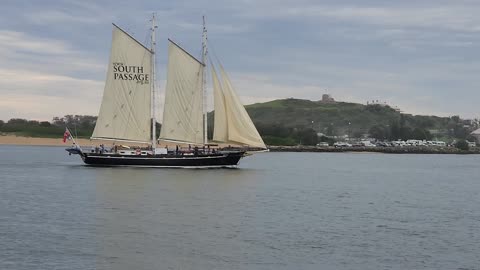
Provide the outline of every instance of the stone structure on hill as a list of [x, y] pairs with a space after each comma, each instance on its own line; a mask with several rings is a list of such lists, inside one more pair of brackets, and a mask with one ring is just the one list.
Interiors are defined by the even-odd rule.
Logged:
[[323, 93], [321, 102], [326, 103], [335, 103], [335, 101], [333, 97], [332, 98], [330, 94], [324, 94]]

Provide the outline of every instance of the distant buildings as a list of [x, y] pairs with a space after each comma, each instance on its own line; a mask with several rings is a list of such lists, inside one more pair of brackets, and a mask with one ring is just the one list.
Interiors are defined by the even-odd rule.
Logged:
[[367, 101], [367, 105], [378, 105], [384, 107], [389, 105], [384, 101], [374, 100], [370, 100], [372, 101]]
[[371, 101], [367, 101], [367, 106], [371, 106], [376, 105], [383, 107], [389, 107], [398, 112], [401, 112], [401, 109], [399, 107], [395, 106], [390, 106], [386, 101], [372, 100]]
[[480, 129], [478, 129], [474, 131], [470, 134], [473, 136], [477, 139], [478, 142], [480, 142]]

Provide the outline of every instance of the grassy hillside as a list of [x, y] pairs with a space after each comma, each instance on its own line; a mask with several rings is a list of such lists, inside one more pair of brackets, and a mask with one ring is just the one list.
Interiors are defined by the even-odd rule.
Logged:
[[361, 104], [349, 103], [335, 103], [329, 104], [306, 100], [292, 99], [286, 99], [282, 100], [277, 100], [269, 102], [247, 106], [248, 111], [254, 121], [260, 125], [267, 125], [276, 124], [288, 127], [305, 128], [312, 128], [320, 132], [325, 131], [330, 126], [339, 131], [347, 129], [350, 122], [350, 128], [355, 130], [376, 124], [388, 124], [393, 120], [399, 118], [399, 114], [389, 108], [376, 108], [372, 110]]
[[[402, 116], [400, 113], [387, 106], [373, 105], [367, 106], [362, 104], [341, 102], [331, 103], [323, 103], [318, 101], [314, 101], [297, 99], [283, 99], [246, 106], [248, 111], [255, 123], [262, 125], [270, 125], [275, 124], [282, 125], [286, 127], [307, 128], [312, 128], [319, 132], [326, 131], [331, 125], [337, 134], [347, 134], [350, 128], [350, 132], [359, 131], [366, 133], [372, 126], [379, 125], [389, 125], [393, 122], [400, 121]], [[406, 124], [414, 127], [418, 126], [423, 128], [434, 129], [443, 129], [448, 123], [451, 118], [445, 117], [403, 115]]]
[[295, 137], [294, 131], [306, 133], [307, 131], [325, 134], [331, 136], [339, 136], [360, 137], [367, 134], [380, 139], [402, 139], [463, 138], [468, 137], [469, 131], [464, 122], [458, 116], [452, 117], [422, 116], [401, 113], [387, 106], [375, 105], [366, 105], [342, 102], [326, 103], [315, 101], [296, 99], [283, 99], [246, 106], [247, 110], [258, 128], [261, 134], [269, 139], [279, 140], [275, 137], [285, 138], [288, 132], [297, 144], [300, 140]]

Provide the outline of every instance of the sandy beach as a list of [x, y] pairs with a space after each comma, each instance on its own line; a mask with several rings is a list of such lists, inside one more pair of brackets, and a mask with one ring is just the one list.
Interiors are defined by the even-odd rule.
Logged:
[[[29, 137], [25, 137], [10, 135], [0, 135], [0, 145], [26, 145], [49, 146], [67, 146], [71, 144], [71, 141], [67, 141], [65, 144], [62, 137], [56, 138], [47, 138]], [[81, 145], [90, 146], [96, 143], [88, 139], [76, 139], [77, 143]]]
[[[72, 145], [72, 141], [63, 142], [63, 137], [55, 138], [50, 138], [28, 137], [19, 136], [11, 135], [0, 135], [0, 145], [22, 145], [45, 146], [57, 146], [61, 147], [65, 146], [66, 147]], [[108, 146], [113, 144], [113, 141], [90, 140], [90, 139], [77, 138], [75, 140], [78, 145], [83, 146], [93, 146], [102, 144], [102, 143]], [[119, 144], [131, 146], [143, 145], [138, 143], [117, 142]]]
[[[0, 135], [0, 145], [22, 145], [45, 146], [53, 146], [66, 147], [72, 145], [72, 141], [68, 141], [65, 143], [63, 143], [63, 137], [55, 138], [24, 137], [23, 136], [7, 135]], [[81, 146], [97, 146], [103, 143], [108, 146], [112, 145], [114, 141], [107, 141], [84, 139], [76, 139], [77, 144]], [[174, 147], [178, 144], [174, 143], [161, 142], [157, 145], [160, 147], [164, 147], [168, 145], [169, 148]], [[117, 144], [132, 146], [138, 146], [143, 144], [135, 143], [117, 142]], [[180, 146], [185, 147], [189, 146], [184, 144], [179, 144]]]

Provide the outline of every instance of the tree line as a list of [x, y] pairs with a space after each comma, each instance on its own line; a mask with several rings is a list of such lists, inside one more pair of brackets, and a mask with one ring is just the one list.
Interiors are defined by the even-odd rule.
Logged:
[[[366, 130], [356, 129], [352, 129], [336, 130], [335, 125], [330, 125], [321, 130], [326, 134], [318, 137], [318, 131], [310, 127], [299, 125], [294, 127], [288, 126], [284, 123], [256, 123], [256, 127], [267, 145], [315, 145], [320, 142], [326, 142], [333, 144], [335, 136], [339, 136], [347, 134], [350, 137], [359, 139], [366, 136], [380, 140], [407, 140], [411, 139], [422, 140], [432, 140], [437, 136], [430, 131], [435, 127], [432, 117], [421, 117], [401, 114], [399, 119], [395, 119], [388, 124], [377, 124], [367, 128]], [[82, 115], [66, 115], [62, 117], [55, 117], [50, 121], [39, 121], [16, 118], [11, 119], [6, 122], [0, 120], [0, 133], [13, 133], [21, 136], [40, 137], [49, 137], [56, 138], [61, 137], [67, 126], [75, 136], [82, 138], [89, 138], [93, 132], [97, 118], [96, 116]], [[464, 121], [457, 116], [453, 116], [445, 119], [449, 122], [443, 123], [445, 135], [452, 139], [463, 140], [467, 139], [472, 141], [475, 139], [469, 135], [473, 129], [479, 125], [467, 126]], [[213, 117], [209, 117], [208, 137], [211, 139], [213, 134]], [[160, 134], [161, 124], [157, 123], [157, 134]]]
[[63, 117], [54, 117], [51, 122], [49, 121], [40, 121], [17, 118], [10, 119], [6, 122], [0, 120], [0, 132], [5, 133], [13, 133], [17, 135], [33, 137], [46, 137], [57, 138], [62, 136], [67, 126], [72, 130], [70, 131], [80, 137], [90, 137], [93, 131], [97, 117], [85, 115], [67, 115]]

